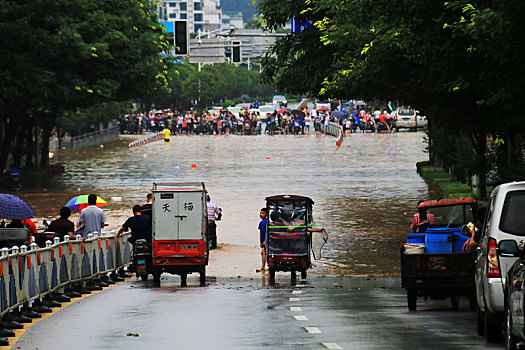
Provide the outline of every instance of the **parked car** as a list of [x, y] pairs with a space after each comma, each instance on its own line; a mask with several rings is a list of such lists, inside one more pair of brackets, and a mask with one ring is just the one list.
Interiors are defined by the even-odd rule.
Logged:
[[259, 107], [261, 117], [264, 118], [266, 118], [267, 113], [272, 113], [276, 110], [274, 105], [264, 105]]
[[428, 125], [427, 117], [425, 116], [421, 116], [419, 113], [419, 111], [416, 111], [417, 115], [417, 124], [416, 122], [417, 128], [423, 128], [423, 129], [427, 127]]
[[476, 266], [475, 277], [477, 301], [477, 326], [478, 334], [485, 335], [488, 342], [496, 342], [501, 338], [503, 324], [505, 295], [504, 290], [508, 271], [515, 262], [517, 257], [498, 254], [498, 244], [505, 240], [512, 240], [523, 246], [525, 239], [525, 215], [522, 214], [525, 207], [525, 181], [502, 184], [498, 186], [492, 191], [479, 245], [476, 252]]
[[234, 106], [236, 107], [227, 107], [227, 110], [235, 116], [238, 117], [240, 112], [243, 108], [238, 106]]
[[249, 103], [240, 103], [235, 106], [235, 107], [239, 107], [245, 110], [246, 110], [250, 109], [252, 105]]
[[279, 104], [280, 107], [287, 107], [287, 102], [288, 102], [284, 95], [275, 95], [272, 100], [273, 104]]
[[417, 115], [416, 111], [412, 109], [403, 107], [398, 107], [395, 114], [396, 118], [395, 119], [396, 131], [399, 131], [400, 128], [408, 128], [417, 131], [418, 124]]

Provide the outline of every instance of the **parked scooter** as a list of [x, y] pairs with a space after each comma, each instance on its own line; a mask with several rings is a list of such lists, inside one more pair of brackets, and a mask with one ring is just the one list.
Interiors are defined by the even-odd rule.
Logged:
[[137, 277], [140, 277], [145, 282], [148, 278], [148, 274], [153, 274], [152, 257], [152, 248], [151, 244], [144, 239], [139, 239], [135, 241], [133, 252], [133, 268], [135, 272]]

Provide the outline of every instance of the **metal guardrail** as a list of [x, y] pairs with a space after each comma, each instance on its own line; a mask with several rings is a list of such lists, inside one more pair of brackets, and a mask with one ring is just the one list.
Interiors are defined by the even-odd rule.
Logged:
[[89, 133], [75, 137], [71, 138], [69, 143], [65, 141], [61, 146], [68, 148], [79, 148], [86, 147], [94, 145], [99, 144], [116, 139], [120, 134], [119, 126], [116, 125], [101, 131]]
[[101, 131], [93, 132], [74, 137], [65, 137], [61, 140], [59, 148], [59, 140], [56, 138], [51, 139], [49, 143], [49, 147], [50, 151], [55, 151], [61, 148], [69, 149], [73, 149], [91, 146], [98, 144], [102, 144], [106, 142], [111, 141], [119, 137], [120, 133], [119, 125], [115, 125]]
[[19, 307], [34, 301], [39, 300], [60, 288], [98, 278], [125, 266], [131, 262], [132, 252], [132, 245], [126, 241], [130, 234], [94, 237], [90, 234], [87, 239], [83, 241], [79, 239], [70, 241], [68, 236], [64, 236], [64, 241], [60, 241], [60, 238], [55, 238], [53, 242], [47, 240], [45, 248], [40, 248], [34, 242], [29, 248], [25, 246], [2, 249], [0, 259], [0, 318], [12, 311], [18, 311]]
[[[343, 132], [343, 127], [340, 125], [336, 123], [332, 122], [330, 122], [326, 130], [326, 134], [328, 134], [339, 138], [340, 136]], [[319, 132], [324, 133], [324, 124], [319, 121], [316, 120], [314, 124], [315, 130]]]
[[128, 144], [128, 149], [139, 146], [147, 144], [164, 138], [163, 132], [161, 131], [160, 131], [143, 138], [134, 141]]

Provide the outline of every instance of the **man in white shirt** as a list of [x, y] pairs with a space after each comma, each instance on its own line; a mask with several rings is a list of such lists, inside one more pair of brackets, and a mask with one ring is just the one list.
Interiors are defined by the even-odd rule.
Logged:
[[81, 211], [80, 217], [78, 221], [77, 227], [82, 229], [81, 230], [82, 235], [85, 239], [91, 233], [95, 235], [99, 235], [102, 229], [105, 225], [105, 216], [104, 211], [96, 206], [97, 195], [91, 193], [88, 197], [88, 202], [89, 206], [85, 208]]

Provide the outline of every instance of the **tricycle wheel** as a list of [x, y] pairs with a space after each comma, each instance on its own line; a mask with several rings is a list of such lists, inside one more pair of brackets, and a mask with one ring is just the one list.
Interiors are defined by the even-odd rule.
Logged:
[[148, 279], [148, 274], [144, 274], [146, 275], [142, 275], [140, 276], [142, 281], [147, 281]]
[[206, 278], [206, 273], [205, 268], [204, 266], [200, 272], [200, 286], [205, 286]]
[[269, 273], [270, 285], [274, 286], [275, 284], [275, 269], [270, 268], [269, 271]]
[[183, 273], [179, 276], [181, 276], [181, 287], [187, 287], [187, 274], [185, 273]]
[[411, 311], [415, 311], [417, 308], [417, 293], [415, 289], [408, 289], [407, 292], [408, 309]]
[[154, 282], [156, 285], [160, 285], [160, 279], [162, 272], [162, 270], [154, 267], [153, 270], [152, 274]]
[[459, 306], [459, 297], [453, 296], [451, 297], [451, 301], [452, 309], [455, 311], [457, 311]]
[[303, 279], [303, 280], [307, 278], [307, 271], [308, 270], [305, 269], [301, 270], [301, 279]]

